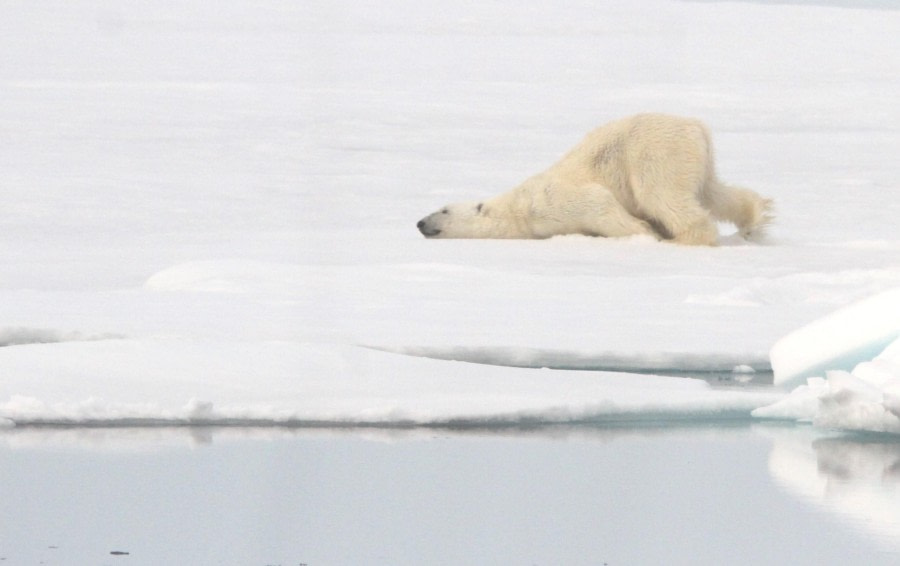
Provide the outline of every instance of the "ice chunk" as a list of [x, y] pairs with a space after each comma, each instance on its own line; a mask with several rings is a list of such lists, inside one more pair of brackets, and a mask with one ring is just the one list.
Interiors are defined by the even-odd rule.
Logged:
[[804, 422], [811, 422], [816, 414], [818, 406], [818, 398], [824, 391], [827, 386], [825, 378], [809, 378], [806, 384], [797, 387], [786, 397], [771, 405], [755, 409], [751, 414], [755, 417], [760, 418], [786, 420], [794, 420]]
[[753, 416], [761, 418], [787, 419], [813, 422], [816, 426], [839, 429], [891, 433], [900, 433], [900, 287], [880, 294], [840, 310], [795, 331], [777, 342], [770, 352], [776, 385], [794, 384], [806, 377], [806, 384], [795, 388], [787, 397], [771, 405], [755, 409]]
[[770, 356], [776, 385], [798, 385], [806, 378], [824, 375], [827, 370], [852, 370], [859, 362], [873, 359], [900, 335], [900, 288], [895, 288], [848, 306], [792, 332], [778, 341], [771, 349]]
[[762, 418], [810, 421], [820, 427], [847, 430], [900, 434], [900, 339], [897, 339], [873, 360], [860, 363], [850, 372], [839, 370], [827, 371], [825, 378], [808, 378], [807, 384], [797, 387], [785, 398], [771, 405], [756, 409], [752, 413], [754, 417]]

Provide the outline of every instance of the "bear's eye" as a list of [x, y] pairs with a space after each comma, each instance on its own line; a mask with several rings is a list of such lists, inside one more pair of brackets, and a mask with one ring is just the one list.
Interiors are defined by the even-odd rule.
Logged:
[[479, 203], [476, 208], [476, 210], [479, 214], [481, 212], [483, 207], [483, 203]]
[[448, 214], [449, 212], [449, 210], [445, 208], [441, 210], [441, 213], [444, 214]]

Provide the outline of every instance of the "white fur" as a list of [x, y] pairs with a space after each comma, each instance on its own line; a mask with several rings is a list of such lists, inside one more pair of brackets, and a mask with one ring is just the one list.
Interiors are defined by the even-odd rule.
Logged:
[[640, 114], [607, 124], [589, 133], [585, 139], [546, 171], [532, 177], [511, 191], [481, 202], [451, 204], [421, 220], [417, 226], [425, 236], [437, 238], [544, 238], [556, 235], [573, 234], [614, 237], [644, 234], [690, 245], [715, 245], [718, 237], [715, 220], [734, 223], [745, 238], [757, 236], [771, 219], [771, 201], [749, 190], [725, 185], [716, 178], [709, 132], [700, 121], [659, 114]]

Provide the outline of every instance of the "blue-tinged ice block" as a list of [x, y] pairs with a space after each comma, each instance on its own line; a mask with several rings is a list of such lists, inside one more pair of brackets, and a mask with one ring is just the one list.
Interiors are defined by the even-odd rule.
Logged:
[[851, 370], [860, 362], [873, 359], [900, 336], [900, 288], [896, 288], [847, 306], [794, 331], [780, 339], [769, 351], [776, 385], [793, 386], [802, 383], [807, 377], [824, 376], [827, 370]]

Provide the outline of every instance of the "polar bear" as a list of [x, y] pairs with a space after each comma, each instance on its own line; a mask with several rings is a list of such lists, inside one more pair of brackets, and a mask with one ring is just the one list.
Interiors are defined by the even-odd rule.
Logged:
[[606, 124], [591, 132], [581, 142], [547, 170], [532, 177], [508, 192], [487, 200], [448, 205], [419, 221], [416, 227], [427, 238], [541, 238], [569, 234], [615, 237], [643, 234], [688, 245], [716, 245], [718, 236], [716, 220], [734, 223], [744, 238], [758, 237], [772, 218], [772, 203], [752, 191], [723, 184], [715, 175], [710, 133], [701, 121], [662, 114], [639, 114]]

